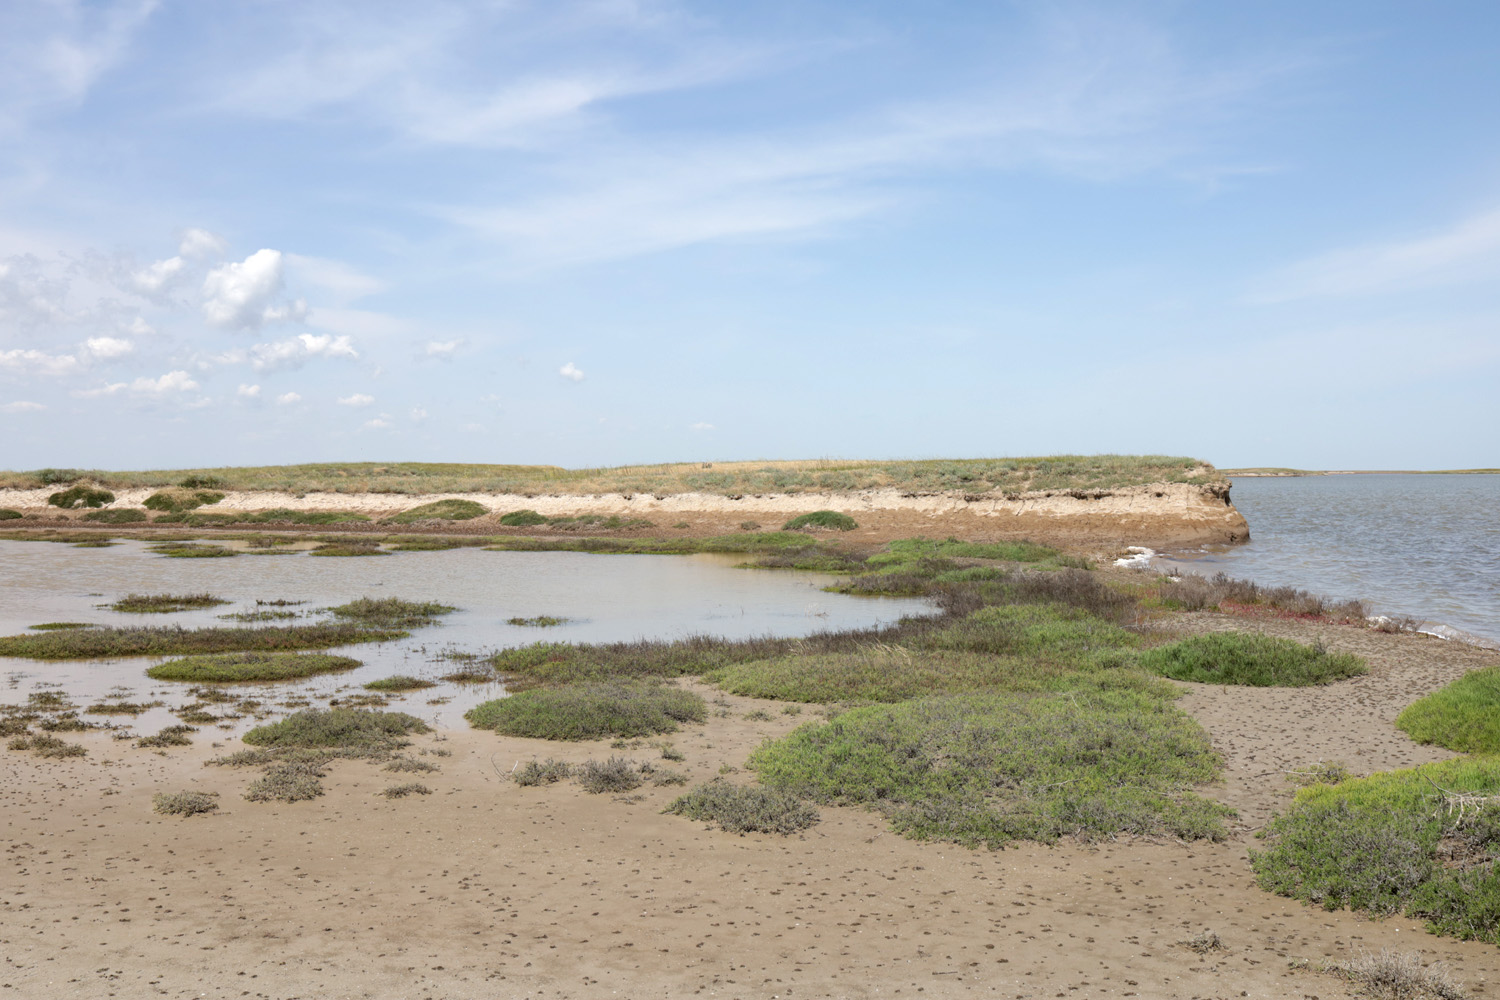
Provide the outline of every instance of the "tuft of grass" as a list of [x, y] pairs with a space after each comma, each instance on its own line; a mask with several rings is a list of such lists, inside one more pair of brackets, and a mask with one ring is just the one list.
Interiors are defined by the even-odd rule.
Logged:
[[819, 822], [820, 816], [816, 808], [801, 798], [774, 789], [736, 785], [716, 779], [708, 784], [699, 786], [671, 803], [665, 812], [715, 824], [725, 831], [742, 835], [753, 832], [788, 835], [807, 829]]
[[225, 493], [202, 489], [197, 490], [180, 487], [171, 487], [152, 494], [143, 501], [143, 506], [147, 509], [165, 513], [181, 513], [206, 505], [216, 504], [224, 499]]
[[534, 759], [513, 771], [511, 775], [516, 784], [524, 786], [534, 786], [546, 784], [553, 784], [572, 775], [573, 771], [572, 765], [566, 762], [549, 758], [543, 762], [539, 762]]
[[626, 792], [638, 788], [643, 782], [642, 774], [633, 762], [613, 756], [603, 763], [589, 759], [577, 770], [578, 781], [585, 791], [594, 794]]
[[707, 708], [699, 695], [658, 684], [636, 681], [609, 681], [581, 684], [559, 689], [533, 689], [479, 704], [464, 716], [475, 728], [492, 729], [503, 735], [559, 740], [585, 740], [612, 737], [641, 737], [676, 731], [680, 722], [703, 722]]
[[997, 847], [1017, 838], [1049, 842], [1067, 834], [1089, 840], [1121, 834], [1168, 834], [1185, 839], [1222, 839], [1226, 809], [1187, 790], [1216, 776], [1220, 763], [1202, 729], [1161, 695], [1131, 690], [1078, 690], [1025, 696], [982, 694], [940, 696], [847, 711], [824, 724], [807, 724], [783, 739], [763, 744], [749, 759], [764, 785], [816, 801], [877, 807], [888, 815], [895, 830], [909, 837]]
[[1253, 686], [1306, 686], [1326, 684], [1367, 673], [1368, 669], [1363, 660], [1351, 654], [1330, 652], [1320, 645], [1308, 646], [1289, 640], [1253, 633], [1229, 632], [1198, 636], [1143, 652], [1136, 662], [1143, 669], [1182, 681]]
[[507, 618], [507, 623], [514, 626], [535, 627], [551, 627], [567, 623], [571, 620], [565, 617], [543, 616], [530, 617], [532, 618], [518, 617]]
[[412, 602], [393, 597], [378, 599], [363, 597], [342, 605], [329, 609], [336, 617], [373, 627], [406, 629], [434, 624], [439, 617], [454, 612], [457, 608], [433, 602]]
[[400, 785], [388, 787], [381, 794], [387, 799], [402, 798], [412, 795], [432, 795], [432, 790], [424, 784], [417, 782], [411, 782]]
[[263, 776], [248, 787], [244, 796], [247, 800], [257, 802], [276, 801], [288, 803], [311, 800], [324, 794], [321, 779], [325, 774], [322, 761], [298, 760], [272, 765]]
[[440, 770], [439, 766], [429, 762], [409, 757], [398, 757], [386, 764], [384, 770], [401, 773], [430, 773]]
[[499, 680], [499, 675], [489, 667], [475, 665], [464, 667], [456, 671], [441, 676], [441, 680], [451, 683], [462, 684], [469, 684], [492, 683]]
[[349, 557], [386, 556], [391, 554], [380, 547], [379, 541], [362, 539], [350, 539], [323, 543], [310, 550], [309, 555], [324, 557]]
[[8, 508], [0, 508], [0, 521], [17, 519], [21, 519], [25, 516], [19, 511]]
[[190, 734], [197, 731], [195, 727], [183, 724], [178, 724], [165, 727], [154, 735], [137, 739], [136, 747], [147, 748], [161, 748], [191, 745], [192, 741]]
[[216, 558], [231, 557], [237, 554], [235, 550], [223, 546], [190, 542], [173, 541], [156, 544], [149, 546], [149, 551], [170, 558]]
[[92, 510], [82, 516], [82, 520], [88, 522], [101, 523], [114, 525], [145, 522], [150, 519], [143, 511], [127, 508], [120, 509], [108, 509]]
[[1466, 1000], [1467, 995], [1445, 964], [1440, 962], [1424, 965], [1419, 952], [1399, 953], [1383, 948], [1378, 954], [1367, 952], [1354, 959], [1332, 966], [1330, 971], [1361, 988], [1362, 992], [1379, 1000]]
[[858, 527], [857, 522], [850, 516], [831, 510], [819, 510], [792, 518], [783, 525], [783, 531], [827, 530], [850, 531]]
[[252, 651], [191, 656], [153, 666], [146, 671], [147, 676], [156, 680], [207, 683], [233, 683], [289, 680], [352, 669], [361, 665], [361, 661], [350, 657], [319, 653], [275, 652], [258, 652]]
[[407, 524], [423, 520], [468, 520], [488, 514], [488, 508], [474, 501], [454, 498], [450, 498], [418, 506], [402, 512], [385, 519], [386, 523]]
[[254, 628], [203, 628], [197, 629], [130, 627], [125, 628], [105, 627], [51, 632], [43, 634], [0, 637], [0, 655], [43, 660], [87, 659], [133, 656], [171, 656], [251, 651], [272, 652], [327, 648], [357, 643], [386, 641], [406, 637], [409, 633], [401, 630], [369, 628], [350, 623], [319, 624]]
[[92, 705], [84, 710], [87, 714], [106, 715], [139, 715], [154, 707], [159, 707], [165, 703], [157, 701], [148, 703], [134, 703], [117, 700], [107, 700]]
[[88, 752], [82, 745], [68, 743], [58, 738], [44, 734], [27, 736], [19, 736], [9, 741], [8, 748], [12, 750], [28, 750], [43, 758], [56, 759], [85, 756]]
[[157, 793], [152, 798], [153, 810], [159, 814], [189, 816], [207, 814], [218, 809], [218, 797], [216, 793], [186, 791], [173, 793]]
[[1473, 753], [1494, 753], [1500, 750], [1500, 666], [1490, 666], [1469, 673], [1443, 688], [1408, 706], [1397, 718], [1396, 725], [1419, 743], [1438, 745], [1455, 751]]
[[99, 508], [116, 500], [115, 495], [107, 490], [80, 483], [48, 496], [47, 504], [64, 509], [76, 509], [80, 507]]
[[99, 627], [93, 623], [71, 622], [48, 622], [29, 626], [28, 628], [35, 631], [56, 631]]
[[533, 510], [524, 509], [507, 513], [499, 517], [499, 524], [510, 527], [527, 527], [540, 525], [548, 523], [548, 518]]
[[411, 733], [429, 732], [429, 727], [419, 719], [404, 713], [375, 711], [349, 708], [335, 708], [327, 711], [309, 710], [299, 712], [279, 722], [253, 728], [242, 737], [243, 742], [253, 746], [284, 749], [394, 749], [406, 744], [405, 736]]
[[219, 615], [220, 619], [246, 623], [258, 623], [272, 621], [284, 621], [294, 619], [299, 616], [296, 612], [271, 609], [257, 609], [230, 613]]
[[400, 692], [430, 688], [436, 686], [434, 682], [427, 680], [406, 675], [393, 675], [393, 676], [372, 681], [363, 686], [368, 690], [381, 691]]
[[160, 594], [154, 595], [131, 593], [109, 605], [112, 611], [127, 613], [174, 613], [192, 609], [201, 609], [223, 605], [229, 602], [207, 593], [174, 595], [170, 594]]

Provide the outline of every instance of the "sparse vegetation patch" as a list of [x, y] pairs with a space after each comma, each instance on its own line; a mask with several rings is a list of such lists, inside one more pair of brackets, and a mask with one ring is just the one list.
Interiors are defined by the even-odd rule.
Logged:
[[451, 498], [415, 507], [385, 519], [386, 523], [407, 524], [423, 520], [468, 520], [488, 514], [488, 509], [481, 504], [471, 500]]
[[702, 722], [707, 708], [699, 695], [655, 683], [632, 681], [616, 681], [581, 684], [557, 689], [533, 689], [483, 703], [470, 710], [465, 716], [475, 728], [490, 729], [505, 735], [560, 740], [583, 740], [610, 737], [642, 737], [676, 731], [682, 722]]
[[434, 602], [413, 602], [395, 598], [373, 598], [364, 597], [330, 609], [336, 617], [373, 627], [386, 628], [413, 628], [434, 624], [439, 617], [458, 610], [454, 607]]
[[393, 676], [372, 681], [364, 685], [365, 689], [379, 691], [400, 692], [430, 688], [436, 686], [434, 682], [406, 675], [393, 675]]
[[858, 528], [857, 522], [850, 516], [831, 510], [820, 510], [797, 516], [787, 521], [783, 526], [783, 531], [833, 530], [848, 531]]
[[174, 595], [170, 594], [160, 594], [154, 595], [131, 593], [109, 605], [111, 610], [127, 613], [174, 613], [192, 609], [203, 609], [222, 605], [229, 602], [208, 593]]
[[311, 710], [299, 712], [279, 722], [250, 729], [241, 739], [249, 745], [272, 748], [321, 749], [396, 749], [410, 741], [404, 739], [407, 734], [429, 732], [429, 727], [419, 719], [401, 712], [386, 712], [346, 708], [336, 708], [327, 711]]
[[148, 677], [157, 680], [209, 683], [234, 683], [299, 679], [320, 674], [353, 669], [361, 665], [361, 661], [350, 657], [315, 653], [250, 651], [192, 656], [153, 666], [146, 671]]
[[186, 791], [173, 793], [158, 793], [153, 796], [153, 810], [160, 814], [186, 816], [200, 815], [212, 812], [218, 809], [218, 795], [213, 793]]
[[742, 834], [754, 832], [787, 835], [799, 832], [816, 824], [821, 819], [817, 809], [806, 801], [778, 790], [751, 786], [739, 786], [718, 779], [698, 787], [674, 801], [665, 811], [691, 819], [714, 823], [726, 832]]
[[350, 623], [319, 624], [254, 628], [199, 628], [103, 627], [51, 632], [42, 634], [0, 637], [0, 655], [45, 660], [84, 659], [131, 656], [167, 656], [252, 651], [285, 651], [327, 648], [357, 643], [386, 641], [405, 637], [408, 633], [402, 630], [369, 628]]

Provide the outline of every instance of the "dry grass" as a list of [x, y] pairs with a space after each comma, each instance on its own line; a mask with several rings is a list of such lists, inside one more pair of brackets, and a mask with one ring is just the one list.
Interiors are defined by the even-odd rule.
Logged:
[[1419, 952], [1399, 953], [1384, 948], [1377, 954], [1366, 953], [1357, 958], [1333, 966], [1331, 971], [1358, 985], [1365, 994], [1385, 1000], [1464, 1000], [1466, 994], [1442, 962], [1423, 966]]
[[188, 792], [160, 793], [153, 796], [153, 808], [158, 814], [188, 816], [205, 814], [218, 809], [218, 797], [216, 793]]

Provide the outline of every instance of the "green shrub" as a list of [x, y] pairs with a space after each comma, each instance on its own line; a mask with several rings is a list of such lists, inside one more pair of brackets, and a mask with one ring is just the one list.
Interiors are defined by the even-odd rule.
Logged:
[[38, 470], [32, 476], [43, 486], [71, 483], [83, 478], [86, 474], [82, 470], [66, 469], [56, 469], [49, 468]]
[[202, 475], [194, 474], [186, 477], [177, 484], [180, 488], [191, 490], [222, 490], [226, 484], [222, 478], [211, 475]]
[[325, 673], [354, 669], [362, 662], [349, 657], [314, 653], [297, 653], [239, 652], [193, 656], [156, 665], [146, 671], [148, 677], [156, 680], [210, 683], [233, 683], [298, 679]]
[[1325, 684], [1366, 673], [1368, 669], [1363, 660], [1351, 654], [1329, 652], [1320, 645], [1308, 646], [1288, 640], [1254, 633], [1230, 632], [1193, 637], [1142, 653], [1137, 660], [1139, 667], [1178, 680], [1207, 683], [1258, 686], [1305, 686]]
[[499, 519], [499, 524], [510, 527], [529, 527], [548, 523], [548, 518], [533, 510], [525, 509], [504, 514]]
[[168, 488], [152, 494], [143, 502], [143, 506], [150, 510], [167, 513], [180, 513], [195, 509], [201, 506], [215, 504], [223, 500], [225, 495], [221, 492], [200, 489]]
[[386, 628], [414, 628], [433, 624], [441, 616], [454, 612], [457, 608], [433, 602], [412, 602], [393, 597], [376, 599], [364, 597], [330, 609], [335, 616], [373, 627]]
[[1050, 842], [1065, 834], [1089, 839], [1120, 834], [1171, 834], [1185, 839], [1222, 837], [1225, 809], [1186, 790], [1215, 778], [1220, 764], [1200, 726], [1157, 695], [1127, 690], [1076, 691], [1026, 696], [976, 695], [941, 696], [844, 712], [828, 723], [805, 725], [785, 738], [762, 745], [749, 760], [766, 786], [818, 801], [879, 807], [889, 815], [894, 829], [910, 837], [999, 846], [1015, 838]]
[[98, 627], [94, 623], [71, 622], [49, 622], [29, 626], [29, 629], [39, 631], [50, 631], [67, 630]]
[[79, 484], [50, 495], [47, 500], [48, 504], [64, 509], [75, 509], [79, 507], [98, 508], [115, 501], [115, 495], [109, 491], [84, 484]]
[[445, 520], [468, 520], [488, 514], [488, 509], [481, 504], [470, 500], [451, 498], [422, 505], [397, 514], [385, 519], [387, 523], [407, 524], [422, 520], [434, 519]]
[[507, 623], [514, 626], [531, 627], [552, 627], [567, 623], [570, 619], [564, 617], [544, 616], [531, 617], [533, 618], [515, 617], [507, 619]]
[[237, 554], [235, 550], [223, 546], [186, 542], [165, 542], [148, 546], [151, 552], [171, 558], [212, 558], [231, 557]]
[[715, 823], [724, 831], [743, 835], [752, 832], [791, 835], [819, 823], [820, 816], [815, 807], [799, 798], [774, 789], [735, 785], [717, 780], [701, 786], [674, 801], [665, 811], [691, 819]]
[[1136, 635], [1077, 607], [1056, 603], [995, 605], [983, 608], [947, 626], [923, 635], [918, 640], [919, 648], [1030, 657], [1071, 666], [1082, 666], [1097, 661], [1110, 666], [1122, 665], [1134, 657], [1133, 649], [1140, 643]]
[[83, 515], [82, 521], [110, 524], [114, 525], [121, 524], [145, 522], [149, 520], [148, 516], [142, 511], [129, 508], [109, 509], [93, 510]]
[[363, 686], [368, 690], [400, 692], [423, 689], [436, 686], [434, 682], [405, 675], [393, 675], [393, 676], [369, 682]]
[[279, 722], [253, 728], [242, 737], [243, 742], [255, 746], [282, 749], [375, 749], [393, 749], [410, 742], [403, 739], [407, 734], [428, 732], [430, 728], [419, 719], [404, 713], [345, 708], [335, 708], [326, 711], [308, 710], [296, 713]]
[[346, 557], [385, 556], [390, 554], [381, 548], [379, 542], [374, 540], [355, 539], [353, 540], [323, 543], [311, 550], [308, 555], [323, 557]]
[[783, 526], [783, 531], [802, 531], [813, 529], [846, 531], [853, 530], [858, 527], [857, 522], [847, 515], [832, 510], [821, 510], [797, 516], [787, 521]]
[[13, 509], [7, 508], [0, 508], [0, 521], [16, 519], [20, 519], [24, 517], [22, 513]]
[[369, 522], [370, 518], [365, 515], [352, 512], [318, 511], [302, 511], [283, 508], [275, 508], [269, 510], [238, 516], [237, 520], [244, 523], [281, 523], [323, 525], [343, 523]]
[[606, 762], [586, 761], [577, 771], [579, 783], [588, 793], [595, 794], [627, 792], [639, 787], [644, 782], [641, 774], [633, 762], [617, 757], [611, 757]]
[[131, 656], [164, 656], [251, 651], [287, 651], [303, 649], [322, 649], [354, 643], [386, 641], [406, 637], [409, 633], [400, 630], [374, 629], [346, 623], [321, 624], [251, 628], [205, 628], [195, 629], [130, 627], [126, 628], [104, 627], [51, 632], [43, 634], [0, 637], [0, 655], [45, 660], [92, 659]]
[[503, 735], [559, 740], [584, 740], [611, 737], [641, 737], [676, 731], [680, 722], [703, 722], [707, 710], [699, 695], [658, 684], [633, 681], [616, 681], [581, 684], [559, 689], [533, 689], [483, 703], [470, 710], [465, 716], [475, 728], [492, 729]]
[[188, 816], [205, 814], [218, 809], [218, 797], [216, 793], [188, 792], [154, 794], [152, 802], [154, 811], [160, 814]]
[[1474, 753], [1494, 753], [1500, 750], [1500, 666], [1491, 666], [1468, 673], [1454, 682], [1408, 706], [1397, 718], [1396, 725], [1419, 743], [1436, 744], [1455, 751]]
[[539, 762], [533, 759], [512, 772], [512, 778], [516, 784], [524, 786], [534, 786], [555, 783], [572, 775], [573, 766], [565, 762], [549, 758], [544, 762]]
[[192, 609], [200, 609], [223, 605], [229, 602], [207, 593], [177, 595], [169, 594], [152, 595], [131, 593], [109, 605], [112, 611], [128, 613], [174, 613]]

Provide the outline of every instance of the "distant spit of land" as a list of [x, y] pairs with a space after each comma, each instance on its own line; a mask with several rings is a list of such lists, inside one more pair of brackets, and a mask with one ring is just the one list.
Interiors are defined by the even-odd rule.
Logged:
[[1247, 468], [1217, 470], [1221, 475], [1231, 478], [1288, 477], [1341, 475], [1452, 475], [1479, 474], [1500, 474], [1500, 468], [1485, 468], [1434, 470], [1310, 470], [1274, 467], [1253, 467]]

